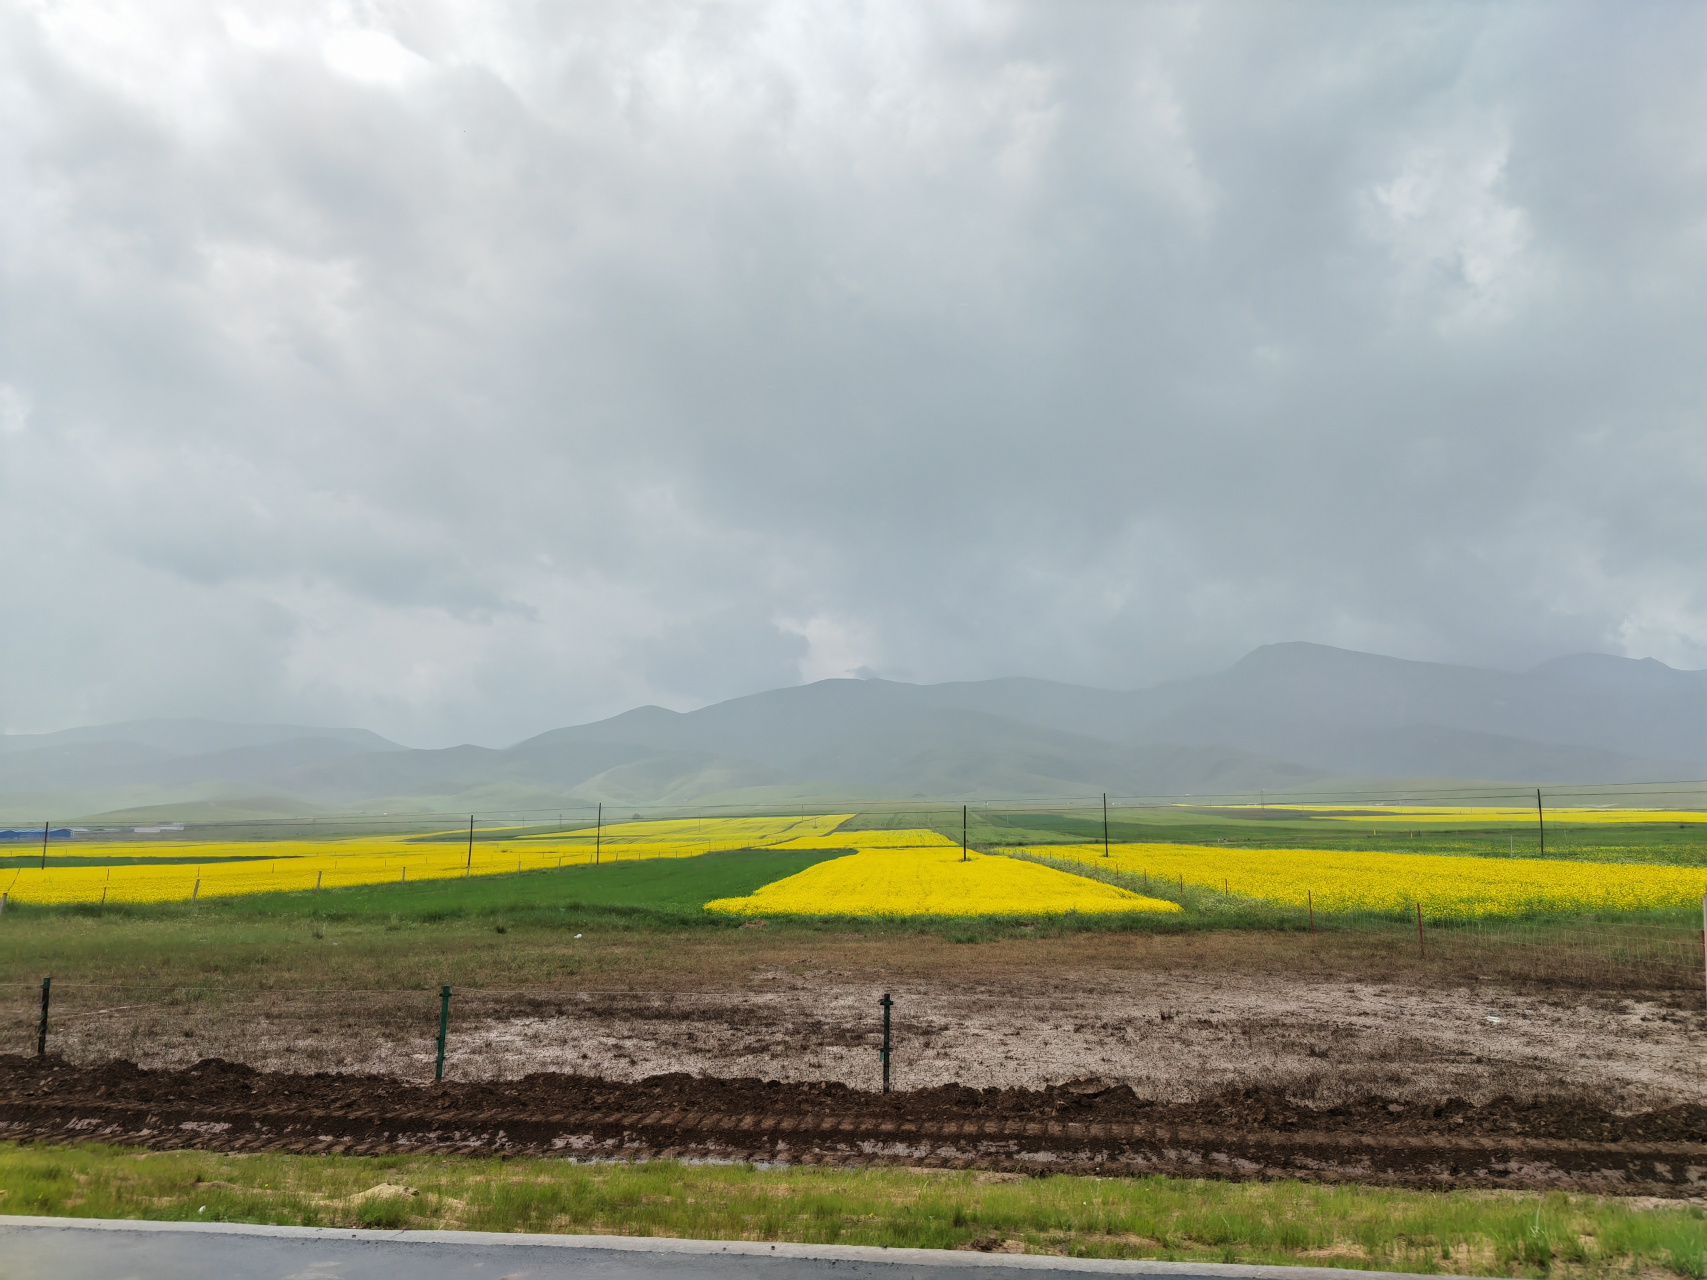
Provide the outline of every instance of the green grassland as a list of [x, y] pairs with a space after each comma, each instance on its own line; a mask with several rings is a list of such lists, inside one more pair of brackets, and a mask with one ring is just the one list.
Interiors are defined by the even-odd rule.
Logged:
[[351, 1227], [565, 1232], [932, 1248], [999, 1247], [1073, 1256], [1320, 1266], [1506, 1276], [1602, 1276], [1668, 1273], [1701, 1280], [1707, 1221], [1701, 1207], [1679, 1203], [1648, 1207], [1600, 1197], [1467, 1192], [1435, 1193], [1292, 1182], [1236, 1183], [1166, 1178], [1023, 1177], [933, 1170], [688, 1166], [670, 1162], [586, 1166], [559, 1160], [444, 1157], [239, 1155], [136, 1151], [90, 1144], [56, 1147], [0, 1145], [0, 1213]]

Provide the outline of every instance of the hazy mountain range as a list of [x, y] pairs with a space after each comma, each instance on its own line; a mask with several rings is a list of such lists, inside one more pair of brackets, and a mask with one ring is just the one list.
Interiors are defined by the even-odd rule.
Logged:
[[598, 799], [619, 805], [717, 803], [815, 797], [941, 799], [1110, 794], [1154, 797], [1298, 790], [1356, 779], [1473, 779], [1550, 784], [1695, 779], [1707, 772], [1707, 672], [1675, 670], [1656, 661], [1578, 654], [1518, 673], [1401, 660], [1301, 643], [1265, 646], [1216, 675], [1126, 693], [1024, 678], [926, 685], [875, 680], [831, 680], [742, 697], [684, 714], [646, 706], [603, 721], [550, 731], [507, 748], [408, 749], [365, 730], [160, 720], [0, 738], [0, 809], [15, 821], [177, 805], [249, 813], [331, 810], [520, 809]]

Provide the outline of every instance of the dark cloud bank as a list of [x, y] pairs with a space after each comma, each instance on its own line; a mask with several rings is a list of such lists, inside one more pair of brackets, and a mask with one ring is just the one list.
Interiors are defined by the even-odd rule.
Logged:
[[502, 742], [650, 702], [685, 709], [737, 694], [861, 671], [924, 682], [1021, 674], [1126, 689], [1220, 669], [1259, 644], [1291, 639], [1514, 670], [1580, 650], [1707, 666], [1707, 448], [1702, 419], [1707, 188], [1707, 11], [1663, 5], [418, 5], [112, 6], [70, 3], [0, 16], [6, 247], [0, 389], [6, 731], [166, 715], [365, 725], [407, 743]]

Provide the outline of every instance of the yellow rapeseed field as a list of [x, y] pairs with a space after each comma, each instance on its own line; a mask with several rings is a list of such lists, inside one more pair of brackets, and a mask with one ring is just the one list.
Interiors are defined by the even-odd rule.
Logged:
[[439, 838], [361, 837], [340, 840], [248, 842], [78, 842], [52, 851], [86, 855], [209, 860], [107, 867], [65, 866], [29, 867], [0, 875], [0, 888], [12, 901], [42, 904], [175, 901], [281, 891], [295, 891], [511, 873], [604, 861], [693, 856], [721, 849], [771, 846], [784, 841], [821, 836], [851, 816], [845, 814], [807, 817], [722, 819], [620, 823], [605, 827], [600, 841], [591, 830], [542, 836], [521, 832], [512, 840], [482, 830], [471, 854], [456, 832], [440, 833]]
[[1707, 885], [1707, 869], [1565, 861], [1350, 851], [1252, 849], [1164, 844], [1114, 844], [1106, 861], [1101, 846], [1070, 846], [1049, 850], [1053, 855], [1149, 877], [1161, 886], [1181, 883], [1301, 907], [1312, 901], [1317, 911], [1410, 911], [1419, 903], [1428, 916], [1454, 918], [1505, 916], [1535, 911], [1629, 910], [1699, 904]]
[[570, 832], [525, 835], [526, 842], [547, 844], [566, 853], [587, 853], [591, 858], [596, 847], [601, 858], [683, 856], [720, 850], [763, 847], [810, 848], [813, 840], [822, 839], [855, 815], [841, 814], [792, 817], [722, 818], [651, 820], [606, 824], [600, 832], [590, 827]]
[[849, 832], [844, 839], [859, 845], [858, 853], [820, 863], [744, 897], [720, 899], [705, 904], [708, 910], [736, 915], [978, 916], [1180, 911], [1176, 903], [1145, 897], [1107, 884], [1004, 856], [973, 853], [963, 863], [959, 846], [930, 831]]
[[959, 848], [958, 844], [934, 831], [922, 829], [886, 829], [882, 830], [834, 831], [822, 834], [805, 834], [778, 842], [774, 847], [784, 849], [815, 849], [854, 848], [859, 850], [876, 849]]
[[[1335, 821], [1353, 826], [1452, 827], [1522, 824], [1535, 824], [1538, 813], [1533, 805], [1486, 807], [1462, 806], [1372, 806], [1277, 803], [1269, 808], [1307, 813], [1314, 819]], [[1690, 824], [1707, 823], [1707, 810], [1558, 807], [1546, 803], [1543, 810], [1546, 822], [1563, 825]], [[1264, 811], [1259, 805], [1240, 805], [1232, 808], [1248, 810], [1255, 816]]]

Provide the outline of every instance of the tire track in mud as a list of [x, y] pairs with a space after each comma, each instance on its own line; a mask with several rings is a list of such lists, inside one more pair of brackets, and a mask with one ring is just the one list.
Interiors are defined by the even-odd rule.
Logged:
[[1042, 1091], [947, 1089], [881, 1096], [847, 1089], [671, 1076], [629, 1084], [579, 1077], [537, 1075], [510, 1087], [415, 1084], [377, 1077], [271, 1076], [213, 1059], [183, 1071], [146, 1072], [125, 1063], [83, 1069], [49, 1061], [0, 1059], [0, 1139], [43, 1142], [90, 1141], [155, 1148], [253, 1152], [555, 1155], [580, 1160], [678, 1159], [786, 1164], [902, 1165], [1034, 1173], [1068, 1172], [1118, 1176], [1161, 1174], [1241, 1180], [1283, 1178], [1429, 1188], [1474, 1187], [1707, 1198], [1707, 1118], [1698, 1107], [1617, 1117], [1569, 1099], [1479, 1108], [1447, 1101], [1409, 1118], [1406, 1105], [1378, 1100], [1319, 1112], [1248, 1092], [1218, 1106], [1170, 1107], [1146, 1104], [1128, 1090], [1085, 1079]]

